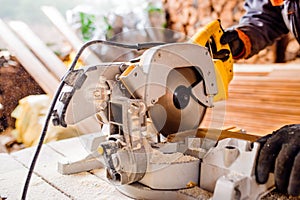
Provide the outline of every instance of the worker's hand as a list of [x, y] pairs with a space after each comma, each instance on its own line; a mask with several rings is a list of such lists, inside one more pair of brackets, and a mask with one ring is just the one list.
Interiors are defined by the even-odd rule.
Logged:
[[296, 196], [300, 195], [300, 124], [295, 124], [293, 125], [287, 125], [272, 133], [259, 139], [258, 141], [262, 146], [260, 150], [256, 168], [256, 179], [258, 183], [265, 183], [268, 179], [270, 172], [274, 172], [275, 180], [275, 184], [277, 188], [280, 192], [287, 193], [291, 195]]
[[235, 59], [239, 59], [243, 57], [245, 53], [245, 49], [244, 44], [240, 38], [239, 39], [238, 32], [235, 30], [227, 30], [229, 31], [225, 31], [223, 35], [221, 36], [220, 43], [224, 45], [225, 44], [229, 44], [232, 54], [233, 58]]

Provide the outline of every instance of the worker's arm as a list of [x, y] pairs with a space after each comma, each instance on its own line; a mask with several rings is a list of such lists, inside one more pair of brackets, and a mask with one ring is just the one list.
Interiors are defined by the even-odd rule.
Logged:
[[[267, 46], [273, 44], [276, 39], [289, 32], [282, 17], [281, 11], [281, 7], [272, 5], [269, 0], [246, 0], [244, 8], [245, 8], [246, 12], [240, 20], [238, 25], [226, 31], [224, 35], [222, 43], [227, 43], [231, 44], [232, 50], [235, 54], [235, 59], [244, 58], [248, 58], [256, 54]], [[244, 46], [237, 51], [236, 51], [238, 39], [244, 42], [239, 44]], [[237, 34], [238, 38], [235, 37]]]
[[265, 183], [268, 179], [270, 172], [274, 172], [275, 180], [275, 184], [277, 188], [280, 192], [287, 193], [294, 196], [300, 196], [300, 124], [294, 124], [292, 125], [287, 125], [272, 133], [259, 139], [258, 141], [261, 145], [259, 156], [257, 161], [256, 172], [256, 178], [258, 183]]

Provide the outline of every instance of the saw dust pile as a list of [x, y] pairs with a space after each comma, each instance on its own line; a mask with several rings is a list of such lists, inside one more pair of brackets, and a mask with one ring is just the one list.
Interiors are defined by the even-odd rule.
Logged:
[[14, 127], [15, 119], [11, 117], [11, 114], [18, 104], [19, 100], [29, 95], [38, 94], [44, 94], [44, 92], [41, 88], [25, 70], [20, 64], [15, 57], [5, 50], [1, 50], [0, 53], [0, 152], [9, 152], [17, 150], [22, 147], [20, 144], [17, 144], [14, 137], [10, 132]]

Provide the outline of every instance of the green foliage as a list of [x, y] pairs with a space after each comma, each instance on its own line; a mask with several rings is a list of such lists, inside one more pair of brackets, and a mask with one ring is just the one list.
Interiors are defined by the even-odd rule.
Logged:
[[104, 22], [106, 25], [106, 30], [105, 28], [106, 32], [106, 37], [107, 39], [111, 39], [113, 36], [113, 28], [111, 24], [109, 22], [107, 17], [105, 15], [103, 18]]
[[156, 12], [163, 12], [162, 8], [154, 6], [154, 5], [150, 3], [147, 8], [147, 10], [149, 13]]
[[81, 12], [78, 14], [80, 14], [81, 28], [81, 32], [84, 40], [86, 41], [90, 40], [93, 36], [93, 34], [95, 30], [96, 29], [94, 25], [95, 21], [95, 15], [85, 13]]

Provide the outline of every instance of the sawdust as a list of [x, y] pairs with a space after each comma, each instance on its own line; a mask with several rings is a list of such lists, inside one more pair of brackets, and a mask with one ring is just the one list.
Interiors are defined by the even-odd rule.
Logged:
[[185, 195], [187, 195], [192, 197], [198, 200], [207, 200], [211, 198], [213, 194], [212, 193], [198, 187], [193, 187], [191, 188], [185, 189], [178, 191], [181, 193]]
[[198, 159], [192, 156], [186, 155], [180, 152], [171, 153], [169, 154], [165, 154], [159, 151], [154, 149], [151, 155], [151, 157], [150, 162], [154, 164], [164, 164], [185, 163], [195, 161], [199, 160]]
[[280, 200], [300, 200], [300, 196], [298, 197], [294, 197], [284, 194], [281, 193], [275, 190], [269, 193], [265, 196], [260, 199], [263, 200], [275, 200], [273, 199]]

